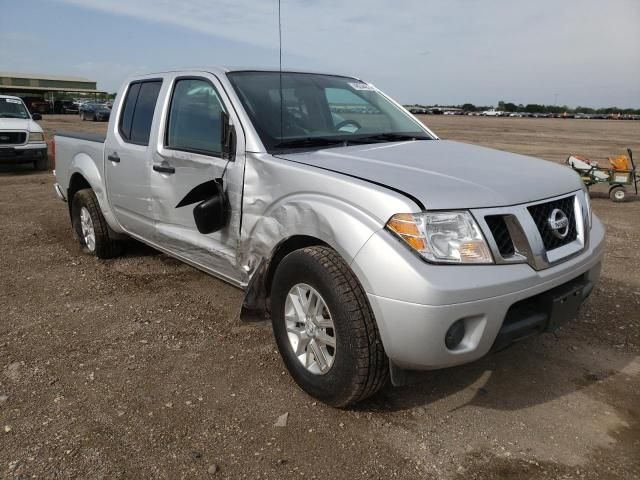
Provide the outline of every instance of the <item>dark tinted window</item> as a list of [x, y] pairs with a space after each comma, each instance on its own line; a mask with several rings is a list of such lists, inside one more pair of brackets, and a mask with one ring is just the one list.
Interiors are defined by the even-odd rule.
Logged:
[[222, 104], [214, 87], [205, 80], [193, 79], [183, 79], [177, 81], [173, 93], [170, 107], [166, 141], [166, 145], [170, 148], [208, 154], [219, 154], [221, 150], [220, 125], [220, 115], [223, 110]]
[[[298, 148], [315, 148], [326, 145], [326, 141], [343, 142], [376, 143], [382, 141], [396, 141], [400, 137], [431, 139], [417, 120], [398, 107], [373, 86], [359, 80], [346, 77], [305, 73], [254, 71], [238, 71], [227, 74], [262, 141], [269, 151], [273, 151], [299, 140], [303, 146]], [[319, 141], [312, 147], [314, 139]]]
[[130, 138], [133, 115], [140, 88], [140, 82], [135, 84], [131, 85], [129, 89], [123, 105], [123, 112], [120, 121], [120, 135], [128, 141]]
[[159, 81], [141, 83], [133, 117], [131, 128], [130, 140], [135, 143], [147, 145], [148, 144], [153, 116], [157, 99], [161, 85]]

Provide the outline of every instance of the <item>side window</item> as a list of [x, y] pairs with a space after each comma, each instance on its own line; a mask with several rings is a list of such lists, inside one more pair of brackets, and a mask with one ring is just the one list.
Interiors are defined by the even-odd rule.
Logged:
[[131, 85], [129, 89], [123, 105], [123, 112], [120, 121], [119, 129], [121, 136], [126, 140], [130, 140], [131, 127], [135, 106], [140, 88], [140, 82], [135, 84]]
[[166, 139], [167, 148], [211, 155], [220, 155], [221, 149], [220, 131], [221, 127], [221, 113], [224, 109], [215, 88], [208, 81], [197, 79], [179, 79], [175, 85], [170, 105]]
[[121, 136], [127, 141], [142, 145], [147, 145], [149, 140], [151, 127], [157, 99], [162, 81], [150, 81], [132, 84], [123, 105], [123, 112], [120, 120], [120, 124], [119, 128]]

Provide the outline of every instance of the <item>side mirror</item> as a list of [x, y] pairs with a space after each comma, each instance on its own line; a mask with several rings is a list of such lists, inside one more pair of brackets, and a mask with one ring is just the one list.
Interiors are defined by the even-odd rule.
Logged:
[[223, 111], [220, 113], [221, 133], [221, 153], [223, 159], [234, 160], [235, 156], [235, 129], [227, 112]]
[[194, 207], [193, 213], [196, 226], [199, 232], [203, 234], [208, 234], [213, 233], [223, 228], [227, 222], [227, 218], [226, 197], [224, 193], [222, 182], [215, 181], [215, 193], [211, 192], [213, 195], [209, 198], [201, 202]]
[[42, 120], [42, 118], [41, 114], [37, 113], [33, 113], [32, 115], [32, 119], [35, 121]]
[[180, 208], [197, 203], [193, 210], [193, 214], [196, 226], [199, 232], [203, 234], [208, 234], [213, 233], [223, 228], [227, 223], [229, 210], [226, 195], [224, 191], [222, 178], [218, 178], [214, 180], [210, 180], [198, 185], [194, 188], [177, 204], [175, 208]]

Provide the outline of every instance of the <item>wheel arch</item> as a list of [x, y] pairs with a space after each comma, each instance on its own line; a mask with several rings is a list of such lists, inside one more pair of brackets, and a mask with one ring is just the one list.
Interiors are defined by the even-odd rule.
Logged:
[[263, 259], [253, 275], [247, 287], [241, 310], [241, 319], [247, 321], [257, 321], [265, 318], [269, 309], [269, 300], [274, 276], [279, 264], [289, 253], [306, 247], [320, 245], [333, 248], [324, 241], [316, 237], [308, 235], [297, 234], [288, 237], [284, 239], [277, 244], [268, 258]]
[[74, 172], [69, 181], [69, 185], [67, 191], [68, 206], [70, 218], [72, 213], [72, 203], [74, 195], [80, 190], [88, 188], [92, 188], [90, 184], [82, 174], [78, 172]]
[[71, 174], [67, 191], [67, 200], [70, 206], [73, 199], [73, 195], [83, 188], [91, 188], [97, 197], [98, 203], [108, 225], [114, 233], [122, 234], [124, 231], [117, 221], [108, 201], [104, 178], [100, 171], [96, 162], [92, 157], [86, 153], [82, 152], [77, 154], [73, 159], [70, 166], [70, 170]]

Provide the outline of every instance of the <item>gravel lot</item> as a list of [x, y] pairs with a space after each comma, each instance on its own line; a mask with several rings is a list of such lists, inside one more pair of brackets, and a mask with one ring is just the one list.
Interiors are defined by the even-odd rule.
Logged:
[[[0, 182], [0, 478], [373, 478], [528, 479], [551, 478], [640, 478], [640, 199], [617, 205], [595, 193], [592, 205], [609, 230], [603, 278], [577, 319], [556, 334], [533, 338], [472, 364], [430, 374], [422, 385], [397, 389], [387, 387], [376, 397], [346, 412], [329, 408], [305, 395], [285, 373], [268, 324], [242, 324], [238, 319], [242, 292], [145, 246], [131, 242], [124, 258], [104, 262], [82, 254], [71, 233], [66, 206], [54, 196], [52, 174], [2, 166]], [[441, 136], [560, 161], [571, 151], [597, 158], [635, 148], [640, 159], [640, 122], [424, 116], [424, 120]], [[106, 124], [80, 123], [76, 116], [48, 116], [41, 122], [49, 137], [55, 130], [105, 131]], [[285, 427], [274, 427], [277, 418], [288, 413]]]

